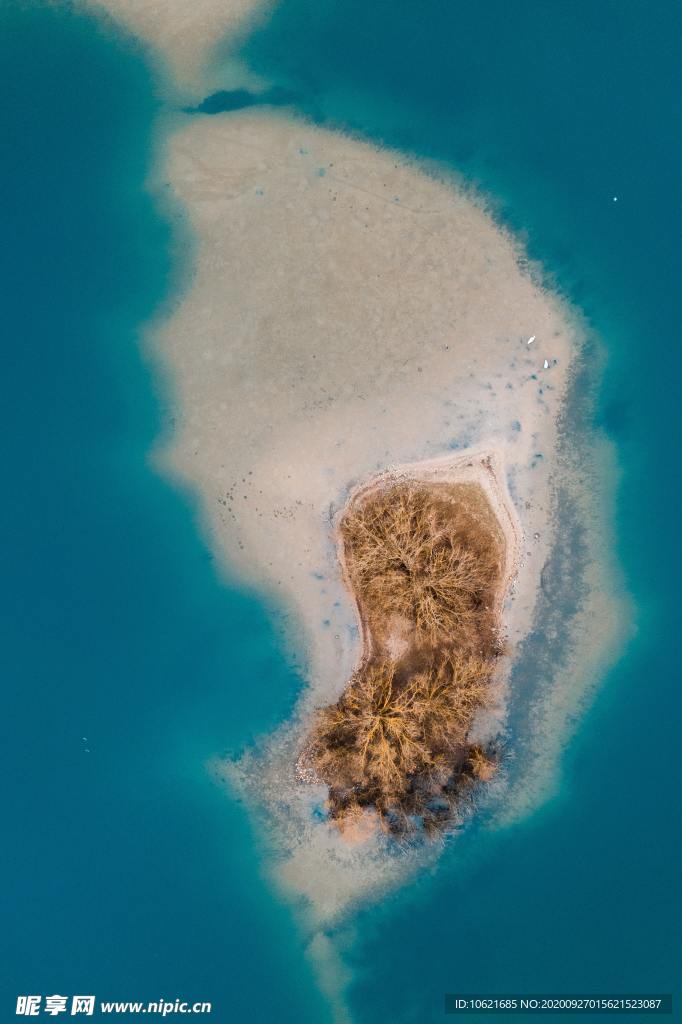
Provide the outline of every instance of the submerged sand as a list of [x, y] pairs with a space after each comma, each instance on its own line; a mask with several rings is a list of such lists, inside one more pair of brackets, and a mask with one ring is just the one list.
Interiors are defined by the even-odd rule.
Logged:
[[[298, 790], [293, 768], [309, 711], [338, 698], [359, 658], [361, 646], [353, 601], [342, 584], [333, 526], [354, 488], [384, 471], [437, 458], [471, 460], [471, 448], [491, 453], [517, 523], [518, 581], [504, 618], [511, 645], [518, 645], [531, 628], [540, 579], [553, 543], [558, 422], [580, 340], [577, 327], [560, 302], [534, 281], [517, 246], [474, 197], [410, 164], [401, 156], [266, 110], [190, 120], [169, 139], [163, 175], [189, 216], [198, 243], [192, 284], [175, 316], [156, 332], [154, 343], [175, 383], [179, 413], [176, 434], [165, 464], [201, 494], [212, 545], [224, 555], [226, 568], [270, 595], [284, 639], [308, 685], [301, 698], [297, 719], [242, 767], [242, 781], [267, 802], [282, 854], [281, 877], [326, 919], [406, 869], [406, 859], [391, 859], [379, 839], [349, 853], [311, 813], [321, 794]], [[502, 729], [506, 707], [502, 698], [491, 729]]]
[[[535, 538], [523, 554], [526, 581], [537, 580], [551, 540], [547, 517], [551, 504], [550, 480], [558, 414], [577, 342], [559, 304], [539, 288], [519, 266], [520, 254], [512, 242], [471, 199], [386, 152], [286, 117], [260, 112], [191, 120], [170, 139], [164, 174], [189, 215], [199, 241], [192, 287], [172, 320], [157, 332], [155, 344], [173, 371], [180, 415], [170, 458], [171, 468], [202, 493], [212, 538], [230, 566], [296, 614], [286, 628], [310, 684], [309, 699], [313, 703], [338, 693], [357, 657], [357, 632], [347, 594], [342, 587], [330, 525], [354, 485], [387, 468], [482, 444], [499, 453], [527, 535]], [[523, 600], [526, 616], [532, 611], [532, 586], [526, 586]]]
[[[313, 709], [338, 698], [361, 654], [361, 642], [352, 598], [344, 587], [334, 538], [337, 518], [355, 488], [384, 473], [462, 472], [468, 462], [485, 481], [514, 557], [503, 617], [512, 653], [501, 676], [497, 710], [479, 729], [490, 734], [505, 729], [509, 693], [523, 701], [525, 682], [514, 688], [514, 667], [534, 624], [544, 577], [556, 546], [560, 507], [568, 503], [586, 526], [581, 550], [571, 567], [582, 594], [581, 610], [563, 628], [581, 638], [552, 665], [534, 705], [533, 744], [525, 750], [536, 776], [535, 789], [499, 790], [499, 804], [510, 817], [520, 798], [532, 804], [555, 765], [561, 742], [600, 661], [612, 647], [619, 622], [603, 572], [603, 515], [589, 494], [599, 472], [558, 428], [583, 341], [576, 316], [534, 276], [520, 247], [494, 221], [479, 198], [399, 155], [311, 125], [290, 115], [263, 110], [185, 118], [169, 133], [153, 187], [173, 196], [190, 222], [195, 241], [192, 278], [175, 313], [151, 332], [151, 345], [174, 390], [177, 408], [176, 435], [159, 458], [166, 470], [199, 493], [209, 538], [231, 578], [237, 575], [268, 597], [288, 651], [306, 682], [295, 719], [230, 770], [228, 775], [265, 808], [281, 883], [310, 909], [316, 922], [331, 921], [362, 896], [375, 896], [436, 855], [436, 849], [397, 851], [375, 834], [353, 847], [313, 813], [325, 794], [296, 779], [295, 762]], [[158, 47], [181, 85], [195, 89], [217, 34], [254, 12], [256, 5], [207, 0], [192, 6], [169, 0], [92, 0]], [[480, 467], [483, 454], [491, 459], [493, 484]]]
[[216, 49], [224, 38], [246, 31], [256, 17], [265, 16], [275, 0], [79, 0], [82, 4], [98, 12], [107, 14], [116, 23], [154, 49], [157, 58], [161, 58], [172, 85], [180, 91], [194, 95], [201, 89], [210, 90], [210, 79], [206, 76]]

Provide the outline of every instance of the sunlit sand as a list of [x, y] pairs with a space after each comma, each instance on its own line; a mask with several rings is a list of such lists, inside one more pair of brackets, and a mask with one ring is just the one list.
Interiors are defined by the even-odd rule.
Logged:
[[[229, 569], [271, 596], [287, 647], [309, 685], [301, 697], [300, 716], [339, 696], [359, 657], [359, 635], [353, 605], [340, 576], [333, 526], [353, 487], [389, 468], [484, 446], [493, 453], [520, 524], [519, 574], [504, 626], [512, 644], [518, 644], [531, 627], [541, 572], [551, 551], [554, 526], [557, 423], [581, 339], [565, 308], [532, 278], [517, 247], [474, 198], [416, 168], [398, 156], [284, 116], [251, 112], [188, 121], [169, 141], [163, 174], [188, 214], [198, 242], [193, 282], [175, 316], [156, 332], [155, 347], [173, 373], [180, 416], [166, 465], [202, 495], [207, 530]], [[284, 872], [324, 907], [371, 887], [372, 871], [355, 869], [356, 850], [346, 879], [329, 879], [324, 827], [309, 830], [310, 799], [297, 794], [285, 799], [295, 748], [279, 736], [271, 755], [252, 768], [262, 795], [270, 771], [273, 803], [288, 804], [283, 825], [296, 850]], [[319, 843], [317, 870], [309, 864]], [[334, 854], [336, 872], [345, 854]]]
[[[496, 711], [480, 728], [505, 731], [509, 670], [534, 624], [543, 573], [555, 545], [559, 502], [569, 502], [586, 525], [586, 539], [571, 569], [582, 594], [581, 612], [565, 623], [567, 645], [543, 685], [528, 764], [534, 787], [512, 789], [498, 802], [507, 819], [542, 798], [567, 732], [594, 678], [614, 648], [620, 617], [604, 575], [604, 509], [590, 495], [603, 466], [584, 444], [569, 444], [558, 428], [582, 345], [580, 322], [543, 284], [514, 240], [494, 222], [481, 200], [436, 169], [424, 170], [403, 156], [268, 110], [187, 118], [167, 136], [153, 185], [160, 195], [170, 194], [189, 221], [195, 240], [191, 278], [174, 313], [150, 332], [150, 344], [171, 384], [177, 408], [175, 435], [158, 463], [200, 496], [206, 533], [231, 579], [237, 576], [268, 599], [290, 657], [306, 683], [293, 721], [225, 772], [266, 811], [280, 884], [306, 904], [316, 922], [332, 921], [356, 901], [397, 883], [438, 851], [397, 852], [370, 829], [361, 829], [357, 843], [347, 843], [313, 812], [325, 795], [296, 779], [296, 757], [313, 709], [339, 697], [362, 650], [353, 600], [342, 583], [334, 527], [352, 491], [384, 471], [474, 464], [484, 451], [494, 467], [492, 496], [513, 551], [514, 579], [502, 616], [510, 650]], [[204, 1], [199, 19], [183, 4], [95, 0], [160, 50], [180, 82], [193, 83], [217, 36], [245, 17], [253, 5]]]
[[118, 24], [153, 48], [162, 61], [174, 85], [182, 91], [194, 93], [207, 83], [205, 75], [215, 48], [223, 37], [245, 30], [255, 17], [265, 14], [273, 5], [273, 0], [81, 0], [83, 5], [108, 14]]
[[356, 633], [350, 601], [341, 583], [331, 525], [352, 487], [385, 469], [482, 444], [499, 454], [528, 538], [514, 618], [532, 613], [532, 591], [550, 544], [551, 477], [557, 420], [577, 342], [561, 308], [521, 270], [515, 245], [471, 199], [386, 152], [285, 117], [250, 113], [191, 121], [171, 138], [163, 172], [186, 210], [199, 241], [192, 286], [174, 317], [157, 332], [155, 343], [173, 372], [180, 416], [168, 463], [203, 494], [210, 533], [230, 568], [262, 587], [297, 616], [286, 628], [297, 651], [304, 653], [311, 702], [337, 690], [356, 658]]

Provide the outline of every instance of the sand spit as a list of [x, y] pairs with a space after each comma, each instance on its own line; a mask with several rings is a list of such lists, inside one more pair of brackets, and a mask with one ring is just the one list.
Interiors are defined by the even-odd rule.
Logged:
[[170, 469], [202, 494], [211, 538], [231, 569], [269, 593], [286, 613], [282, 627], [309, 683], [310, 704], [338, 693], [357, 659], [358, 638], [353, 606], [341, 582], [330, 526], [353, 486], [387, 468], [482, 444], [499, 453], [526, 537], [524, 586], [510, 630], [520, 633], [533, 608], [533, 589], [549, 550], [552, 470], [556, 422], [577, 342], [563, 309], [521, 270], [519, 250], [470, 197], [422, 173], [397, 155], [266, 112], [192, 119], [169, 140], [163, 176], [187, 212], [198, 242], [193, 284], [174, 317], [156, 332], [154, 343], [175, 383], [179, 414], [176, 438], [166, 460]]
[[223, 37], [244, 31], [256, 16], [264, 15], [272, 5], [272, 0], [80, 0], [83, 4], [97, 11], [104, 11], [118, 24], [150, 46], [161, 56], [177, 87], [194, 95], [201, 88], [209, 88], [205, 75], [215, 48]]
[[[534, 280], [521, 249], [491, 220], [479, 199], [433, 177], [405, 158], [264, 110], [189, 119], [168, 137], [157, 180], [151, 183], [162, 197], [170, 191], [188, 218], [196, 240], [194, 278], [173, 317], [152, 331], [151, 343], [177, 398], [177, 431], [171, 447], [159, 456], [164, 468], [201, 495], [206, 531], [230, 574], [236, 573], [268, 595], [293, 661], [307, 681], [295, 720], [232, 771], [264, 809], [274, 847], [279, 851], [278, 880], [303, 899], [317, 921], [332, 919], [363, 895], [375, 896], [436, 853], [413, 854], [372, 844], [344, 845], [311, 815], [310, 789], [296, 782], [293, 766], [312, 709], [338, 698], [362, 651], [354, 605], [342, 581], [332, 527], [354, 487], [388, 469], [482, 447], [494, 453], [518, 523], [518, 578], [503, 614], [515, 661], [511, 684], [515, 702], [532, 702], [537, 712], [528, 716], [534, 776], [532, 802], [541, 798], [560, 746], [595, 675], [589, 670], [613, 652], [619, 620], [604, 573], [603, 549], [609, 546], [602, 513], [589, 492], [600, 487], [600, 469], [577, 465], [575, 448], [561, 447], [557, 425], [581, 343], [572, 313]], [[239, 31], [262, 9], [254, 0], [81, 0], [104, 11], [153, 47], [172, 75], [178, 92], [199, 97], [203, 88], [236, 87], [237, 81], [210, 81], [218, 73], [209, 63], [222, 34]], [[543, 593], [543, 576], [556, 560], [558, 517], [568, 506], [587, 526], [582, 556], [570, 560], [570, 590], [580, 589], [583, 606], [561, 622], [561, 601]], [[553, 614], [566, 635], [564, 657], [541, 664], [527, 654], [539, 597], [546, 623]], [[504, 706], [485, 730], [503, 729]], [[543, 693], [534, 692], [529, 677], [542, 675]], [[514, 792], [520, 806], [529, 793], [522, 784]], [[584, 443], [577, 460], [592, 458]]]
[[[552, 550], [556, 503], [558, 421], [580, 340], [574, 322], [562, 304], [534, 280], [518, 247], [493, 221], [476, 198], [422, 171], [400, 156], [265, 110], [227, 115], [191, 118], [169, 138], [157, 186], [169, 187], [186, 212], [197, 241], [193, 280], [176, 313], [154, 332], [153, 344], [176, 389], [178, 416], [172, 447], [161, 456], [166, 468], [201, 495], [209, 538], [228, 569], [268, 595], [291, 656], [307, 682], [295, 721], [241, 764], [241, 782], [266, 806], [281, 856], [279, 877], [289, 889], [307, 897], [320, 919], [332, 918], [356, 899], [415, 869], [413, 858], [367, 842], [349, 853], [311, 813], [315, 795], [299, 789], [293, 770], [311, 710], [338, 698], [361, 654], [361, 641], [353, 601], [343, 584], [333, 526], [355, 488], [385, 472], [461, 470], [468, 459], [494, 501], [511, 539], [518, 572], [503, 618], [513, 650], [530, 632], [542, 573]], [[486, 730], [504, 728], [504, 703]], [[480, 459], [491, 457], [491, 472], [483, 473]]]
[[[331, 925], [356, 904], [392, 889], [438, 858], [442, 844], [399, 843], [378, 831], [373, 814], [342, 834], [322, 813], [328, 789], [301, 767], [300, 754], [309, 736], [311, 707], [326, 703], [319, 687], [312, 686], [302, 697], [297, 717], [236, 763], [215, 763], [215, 774], [257, 807], [270, 832], [276, 865], [275, 882], [299, 906], [312, 928]], [[523, 556], [523, 528], [506, 484], [507, 474], [501, 452], [478, 448], [412, 463], [396, 465], [352, 489], [347, 496], [347, 504], [393, 483], [420, 482], [474, 485], [482, 489], [504, 540], [504, 563], [497, 595], [498, 609], [507, 633], [515, 620], [517, 633], [526, 617], [527, 602], [532, 599], [518, 588], [518, 572]], [[504, 727], [510, 657], [500, 657], [492, 684], [492, 704], [481, 713], [471, 729], [472, 739], [485, 744], [498, 736]], [[367, 652], [362, 617], [344, 567], [344, 553], [338, 526], [346, 506], [339, 508], [329, 529], [344, 586], [358, 623], [354, 669], [361, 665]], [[471, 807], [463, 807], [460, 817], [451, 823], [453, 830], [466, 819]], [[501, 787], [496, 782], [490, 788], [493, 794]], [[339, 681], [338, 690], [343, 689], [347, 680]]]

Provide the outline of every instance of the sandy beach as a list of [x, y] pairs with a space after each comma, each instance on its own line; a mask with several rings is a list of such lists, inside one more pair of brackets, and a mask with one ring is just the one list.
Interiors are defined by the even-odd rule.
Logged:
[[356, 659], [357, 628], [340, 578], [330, 524], [356, 484], [386, 469], [483, 444], [499, 453], [527, 538], [539, 534], [524, 550], [526, 615], [532, 614], [532, 590], [549, 547], [550, 478], [557, 419], [576, 341], [560, 307], [519, 268], [519, 250], [476, 203], [397, 156], [266, 111], [190, 120], [169, 142], [164, 175], [187, 211], [200, 244], [192, 287], [174, 318], [156, 333], [154, 345], [173, 374], [180, 414], [176, 438], [165, 464], [203, 495], [211, 537], [229, 569], [269, 593], [280, 608], [294, 609], [284, 628], [309, 683], [312, 703], [337, 691]]
[[[553, 552], [561, 484], [563, 502], [590, 524], [583, 563], [573, 560], [569, 585], [584, 592], [580, 621], [561, 626], [551, 680], [536, 697], [521, 678], [516, 700], [537, 700], [527, 761], [534, 785], [514, 792], [503, 806], [507, 818], [533, 806], [549, 791], [563, 741], [618, 630], [618, 614], [601, 571], [604, 521], [591, 496], [601, 468], [579, 447], [563, 444], [559, 425], [582, 343], [579, 319], [533, 274], [519, 245], [493, 221], [480, 198], [399, 155], [282, 114], [261, 110], [189, 119], [169, 137], [158, 186], [168, 185], [188, 216], [197, 244], [192, 282], [175, 314], [151, 334], [151, 344], [175, 391], [178, 413], [173, 444], [158, 456], [163, 469], [201, 495], [204, 527], [230, 578], [238, 577], [268, 599], [284, 648], [305, 682], [294, 719], [227, 774], [261, 806], [277, 857], [276, 878], [320, 920], [331, 920], [356, 900], [395, 884], [435, 853], [392, 859], [378, 838], [352, 851], [313, 816], [324, 794], [301, 790], [294, 769], [311, 711], [338, 698], [362, 653], [354, 602], [342, 580], [334, 526], [354, 489], [388, 470], [487, 451], [510, 499], [498, 504], [502, 523], [513, 505], [518, 573], [502, 619], [513, 663], [533, 628], [543, 576]], [[504, 733], [508, 702], [504, 693], [482, 729]]]
[[[191, 276], [175, 310], [148, 332], [147, 344], [168, 384], [176, 409], [174, 436], [155, 456], [160, 468], [199, 496], [203, 528], [229, 579], [237, 579], [267, 600], [289, 658], [305, 682], [294, 719], [236, 764], [216, 767], [264, 809], [280, 883], [320, 921], [331, 921], [355, 901], [396, 883], [437, 852], [393, 857], [379, 837], [352, 848], [312, 813], [324, 795], [300, 784], [294, 771], [311, 710], [338, 698], [361, 655], [362, 640], [352, 597], [344, 585], [334, 524], [351, 496], [382, 474], [468, 474], [485, 488], [507, 538], [508, 563], [502, 619], [510, 648], [509, 669], [533, 627], [542, 580], [555, 540], [559, 491], [590, 522], [579, 585], [584, 589], [579, 657], [555, 666], [568, 682], [562, 687], [549, 679], [533, 733], [550, 774], [568, 723], [576, 714], [597, 665], [613, 644], [618, 622], [598, 567], [605, 521], [590, 495], [596, 462], [561, 438], [559, 423], [583, 342], [579, 319], [544, 283], [515, 240], [494, 221], [481, 197], [460, 186], [446, 170], [416, 165], [403, 155], [312, 125], [286, 111], [261, 108], [213, 116], [178, 116], [166, 136], [151, 187], [160, 196], [171, 196], [194, 236]], [[190, 11], [179, 4], [95, 0], [156, 49], [181, 89], [198, 94], [217, 35], [243, 25], [256, 8], [246, 3], [227, 6], [207, 0]], [[499, 707], [480, 728], [503, 733], [508, 699], [501, 684]]]
[[[382, 472], [442, 458], [441, 468], [470, 461], [478, 449], [494, 455], [500, 522], [513, 522], [518, 581], [503, 624], [512, 646], [530, 630], [541, 572], [551, 549], [557, 422], [579, 340], [565, 309], [528, 274], [521, 252], [472, 196], [416, 167], [396, 153], [381, 151], [348, 137], [318, 130], [289, 116], [260, 111], [190, 119], [169, 139], [162, 176], [187, 212], [198, 243], [193, 281], [175, 315], [153, 334], [152, 345], [175, 388], [179, 415], [172, 447], [159, 456], [166, 470], [200, 493], [211, 545], [223, 556], [226, 572], [268, 595], [286, 650], [306, 681], [296, 719], [259, 752], [258, 763], [242, 762], [241, 780], [257, 779], [258, 798], [267, 802], [284, 852], [281, 876], [310, 899], [323, 918], [378, 884], [378, 876], [397, 867], [364, 846], [362, 871], [324, 827], [309, 828], [313, 793], [295, 791], [296, 747], [311, 709], [338, 698], [360, 656], [361, 644], [354, 605], [340, 573], [334, 524], [354, 489]], [[505, 717], [500, 704], [496, 728]], [[491, 481], [479, 466], [480, 481]]]

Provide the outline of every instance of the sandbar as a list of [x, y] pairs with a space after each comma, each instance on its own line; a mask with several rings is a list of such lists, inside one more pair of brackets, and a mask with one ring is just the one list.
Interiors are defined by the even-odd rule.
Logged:
[[[584, 541], [570, 568], [583, 595], [581, 612], [562, 625], [579, 636], [578, 657], [555, 666], [565, 679], [545, 678], [542, 706], [534, 719], [533, 739], [556, 760], [560, 736], [577, 714], [596, 664], [603, 666], [618, 631], [618, 613], [602, 569], [606, 514], [591, 498], [602, 469], [585, 443], [568, 444], [560, 422], [584, 352], [585, 329], [578, 315], [556, 295], [482, 199], [447, 171], [307, 122], [287, 111], [262, 108], [210, 116], [177, 116], [166, 133], [150, 187], [160, 196], [170, 195], [191, 229], [194, 242], [191, 277], [172, 312], [148, 327], [147, 345], [175, 401], [175, 434], [156, 454], [157, 465], [200, 498], [202, 526], [228, 577], [255, 589], [268, 602], [285, 650], [305, 682], [294, 719], [227, 771], [264, 810], [281, 884], [323, 921], [331, 921], [358, 900], [397, 883], [435, 853], [395, 857], [376, 837], [351, 847], [310, 814], [318, 798], [296, 778], [297, 752], [314, 710], [338, 697], [362, 655], [361, 627], [338, 560], [336, 525], [353, 492], [385, 473], [474, 473], [486, 489], [509, 543], [508, 583], [501, 612], [513, 662], [534, 628], [543, 581], [555, 547], [561, 502], [570, 502], [584, 526]], [[219, 35], [245, 23], [259, 5], [208, 0], [189, 5], [171, 0], [91, 0], [156, 48], [181, 89], [198, 92]], [[499, 709], [481, 729], [505, 731], [507, 671], [501, 673]]]

